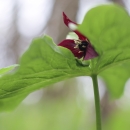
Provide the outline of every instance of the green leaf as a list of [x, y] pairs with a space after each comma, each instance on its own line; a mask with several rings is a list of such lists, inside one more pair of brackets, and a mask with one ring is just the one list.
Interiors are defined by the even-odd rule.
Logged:
[[93, 68], [93, 72], [94, 72], [101, 75], [105, 81], [109, 91], [113, 97], [119, 97], [123, 93], [124, 87], [125, 84], [130, 75], [130, 62], [129, 64], [130, 58], [130, 18], [126, 10], [119, 6], [117, 5], [112, 4], [108, 5], [102, 5], [94, 8], [89, 11], [86, 15], [81, 25], [79, 25], [78, 30], [87, 37], [88, 37], [95, 49], [98, 53], [99, 57], [91, 61], [91, 68]]
[[107, 69], [101, 73], [100, 74], [104, 80], [108, 88], [108, 90], [113, 98], [119, 98], [122, 94], [123, 93], [126, 81], [129, 79], [130, 75], [130, 63], [125, 64], [127, 63], [123, 64], [120, 64], [117, 66], [112, 67], [108, 69]]
[[17, 64], [15, 64], [4, 68], [0, 68], [0, 76], [12, 70], [16, 67], [20, 65]]
[[95, 64], [95, 69], [93, 70], [97, 73], [99, 73], [103, 70], [109, 67], [119, 63], [119, 62], [123, 62], [130, 59], [130, 36], [130, 18], [127, 12], [121, 7], [117, 5], [101, 5], [90, 10], [86, 15], [82, 23], [78, 28], [79, 31], [89, 38], [89, 39], [97, 52], [98, 52], [99, 56], [97, 60], [97, 64]]
[[105, 51], [106, 51], [117, 48], [126, 47], [130, 44], [129, 43], [130, 37], [129, 38], [130, 32], [130, 18], [127, 12], [121, 7], [117, 5], [101, 5], [90, 10], [86, 15], [82, 23], [79, 27], [79, 31], [81, 32], [91, 40], [95, 48], [98, 52], [100, 54], [101, 54]]
[[38, 38], [32, 41], [32, 44], [31, 44], [29, 49], [24, 53], [20, 61], [20, 65], [16, 73], [3, 76], [0, 80], [0, 110], [7, 110], [13, 108], [21, 102], [29, 93], [33, 92], [33, 91], [52, 84], [66, 79], [82, 75], [91, 75], [91, 71], [89, 67], [90, 66], [83, 66], [78, 62], [77, 61], [73, 55], [68, 49], [61, 47], [60, 47], [53, 43], [52, 39], [47, 36], [42, 37], [44, 38]]

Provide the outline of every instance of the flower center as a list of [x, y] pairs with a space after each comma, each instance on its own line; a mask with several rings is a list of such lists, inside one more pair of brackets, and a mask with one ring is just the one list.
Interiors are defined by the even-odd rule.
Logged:
[[86, 51], [86, 49], [89, 43], [88, 41], [75, 40], [75, 43], [77, 45], [73, 48], [79, 48], [80, 51]]
[[82, 51], [86, 51], [86, 47], [87, 47], [89, 43], [86, 41], [82, 41], [81, 44], [78, 45], [78, 48]]

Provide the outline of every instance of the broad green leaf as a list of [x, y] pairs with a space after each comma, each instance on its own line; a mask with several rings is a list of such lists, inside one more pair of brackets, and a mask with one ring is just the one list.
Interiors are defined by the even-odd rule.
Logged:
[[123, 92], [124, 86], [130, 75], [130, 62], [129, 64], [130, 58], [130, 17], [126, 11], [126, 10], [121, 7], [117, 5], [109, 4], [111, 5], [102, 5], [94, 8], [89, 11], [88, 12], [85, 17], [82, 23], [78, 28], [78, 30], [86, 36], [88, 37], [95, 49], [98, 53], [99, 57], [91, 61], [93, 66], [92, 65], [93, 70], [96, 74], [100, 74], [101, 72], [101, 75], [106, 82], [109, 91], [113, 97], [119, 97]]
[[99, 56], [97, 60], [97, 64], [95, 64], [95, 72], [98, 73], [107, 68], [110, 66], [112, 66], [118, 64], [119, 62], [123, 62], [130, 59], [130, 34], [130, 18], [127, 12], [121, 7], [117, 5], [101, 5], [90, 10], [86, 15], [82, 23], [78, 28], [79, 31], [89, 38], [89, 39], [93, 45], [96, 51], [98, 52]]
[[130, 18], [127, 12], [121, 7], [117, 5], [101, 5], [90, 10], [86, 15], [82, 23], [79, 27], [80, 32], [81, 32], [89, 38], [92, 42], [92, 43], [99, 54], [101, 54], [106, 51], [117, 48], [126, 47], [128, 47], [130, 38], [129, 39], [130, 30], [129, 32], [130, 26]]
[[77, 61], [71, 52], [67, 49], [62, 47], [58, 47], [57, 45], [53, 43], [52, 39], [47, 36], [43, 36], [45, 37], [38, 38], [34, 40], [33, 41], [29, 49], [25, 52], [20, 61], [20, 65], [16, 73], [7, 75], [0, 78], [0, 110], [4, 110], [13, 108], [14, 107], [20, 103], [29, 93], [33, 92], [33, 91], [52, 84], [66, 79], [82, 75], [91, 75], [91, 71], [89, 67], [90, 66], [83, 66], [78, 62]]
[[0, 68], [0, 75], [2, 75], [10, 71], [19, 65], [17, 64], [15, 64], [4, 68]]
[[130, 75], [130, 63], [126, 63], [128, 64], [123, 64], [116, 66], [110, 67], [112, 68], [107, 69], [100, 74], [103, 78], [108, 88], [109, 93], [110, 91], [111, 96], [115, 98], [115, 97], [118, 98], [122, 95], [126, 81], [129, 79]]

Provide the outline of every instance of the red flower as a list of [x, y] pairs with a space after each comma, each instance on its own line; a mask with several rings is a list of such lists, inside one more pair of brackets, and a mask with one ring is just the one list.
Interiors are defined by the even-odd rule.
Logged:
[[[79, 39], [78, 40], [70, 39], [63, 40], [62, 42], [58, 44], [58, 46], [62, 46], [70, 50], [71, 50], [71, 51], [74, 55], [74, 56], [78, 58], [82, 58], [83, 56], [84, 60], [88, 60], [94, 58], [98, 56], [97, 52], [95, 51], [87, 37], [86, 37], [76, 30], [74, 32], [78, 35]], [[69, 24], [74, 23], [72, 24], [78, 25], [78, 24], [72, 21], [66, 16], [64, 12], [63, 13], [63, 18], [65, 24], [67, 24], [65, 25], [69, 27]]]

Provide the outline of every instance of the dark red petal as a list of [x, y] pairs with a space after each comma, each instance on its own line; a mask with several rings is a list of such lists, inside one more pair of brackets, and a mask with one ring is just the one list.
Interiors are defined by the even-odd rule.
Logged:
[[[72, 21], [68, 18], [64, 12], [63, 13], [63, 19], [66, 26], [69, 27], [69, 24], [72, 23], [76, 25], [78, 25], [78, 24]], [[87, 38], [79, 32], [77, 30], [73, 31], [77, 34], [80, 40], [86, 40]]]
[[[58, 45], [61, 46], [65, 47], [72, 51], [72, 53], [76, 56], [74, 57], [82, 58], [84, 55], [84, 60], [88, 60], [94, 58], [98, 56], [97, 52], [95, 51], [90, 42], [89, 45], [86, 49], [86, 52], [81, 52], [78, 48], [74, 48], [75, 46], [74, 40], [67, 39], [63, 41]], [[63, 18], [64, 22], [68, 28], [70, 23], [77, 25], [78, 25], [78, 24], [72, 21], [68, 18], [64, 12], [63, 13]], [[84, 41], [88, 40], [89, 43], [89, 41], [87, 37], [86, 37], [78, 31], [77, 30], [73, 31], [78, 35], [79, 39], [83, 41], [86, 40]]]
[[90, 43], [88, 47], [87, 48], [86, 53], [84, 59], [84, 60], [88, 60], [94, 58], [98, 56], [98, 54], [94, 49]]
[[63, 19], [66, 26], [69, 27], [69, 24], [72, 23], [76, 25], [78, 24], [74, 22], [69, 19], [63, 11]]
[[74, 40], [69, 39], [65, 39], [67, 40], [64, 40], [60, 43], [57, 45], [60, 46], [64, 47], [68, 49], [73, 53], [75, 57], [80, 58], [82, 58], [84, 56], [84, 52], [82, 52], [77, 48], [73, 48], [77, 45], [74, 43]]

